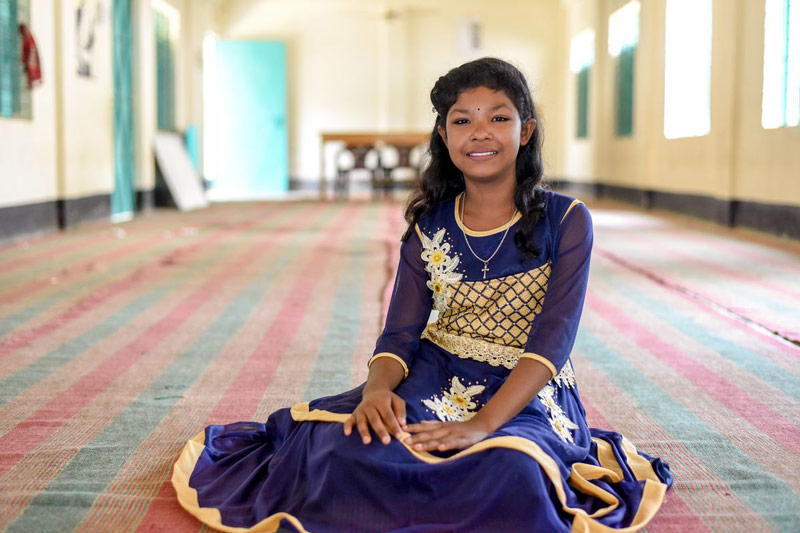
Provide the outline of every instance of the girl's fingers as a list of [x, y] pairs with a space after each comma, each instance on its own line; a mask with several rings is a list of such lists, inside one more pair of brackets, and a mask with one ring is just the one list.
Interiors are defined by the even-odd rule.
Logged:
[[385, 413], [381, 413], [382, 418], [385, 425], [392, 434], [399, 440], [402, 436], [402, 430], [395, 413], [388, 409]]
[[467, 437], [455, 436], [447, 436], [449, 437], [444, 437], [438, 440], [438, 444], [433, 448], [434, 441], [425, 445], [425, 449], [430, 450], [435, 449], [438, 451], [446, 451], [456, 449], [462, 449], [467, 447], [472, 444]]
[[351, 415], [344, 423], [343, 426], [344, 434], [345, 436], [349, 436], [351, 434], [352, 428], [355, 422], [355, 415]]
[[416, 446], [420, 444], [427, 444], [435, 441], [437, 442], [449, 435], [450, 431], [447, 427], [424, 432], [418, 433], [411, 438], [411, 443]]
[[364, 444], [370, 444], [371, 440], [369, 429], [366, 418], [363, 413], [357, 411], [356, 416], [356, 424], [360, 435]]
[[452, 438], [444, 441], [440, 443], [437, 449], [440, 451], [445, 451], [453, 449], [460, 449], [468, 447], [470, 444], [469, 440], [465, 438]]
[[415, 433], [425, 431], [430, 431], [435, 428], [444, 424], [442, 422], [436, 421], [425, 420], [420, 423], [412, 424], [407, 426], [405, 429], [411, 433]]
[[398, 423], [401, 428], [406, 426], [406, 408], [405, 401], [395, 394], [392, 398], [392, 407], [396, 418]]
[[370, 425], [380, 439], [383, 444], [390, 444], [391, 439], [384, 425], [380, 415], [377, 411], [370, 411], [367, 415]]

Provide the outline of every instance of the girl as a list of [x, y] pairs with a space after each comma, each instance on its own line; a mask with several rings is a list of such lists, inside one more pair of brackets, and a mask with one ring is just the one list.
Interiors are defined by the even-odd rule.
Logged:
[[592, 232], [590, 215], [581, 202], [537, 187], [542, 177], [541, 127], [525, 78], [516, 68], [498, 59], [485, 58], [462, 65], [439, 79], [430, 94], [437, 117], [430, 141], [431, 160], [406, 210], [407, 228], [385, 328], [370, 359], [368, 381], [354, 390], [277, 411], [264, 423], [243, 422], [209, 428], [188, 443], [175, 468], [173, 479], [182, 506], [211, 527], [270, 531], [281, 526], [313, 531], [579, 531], [638, 530], [652, 518], [672, 480], [667, 464], [639, 452], [619, 434], [588, 428], [569, 356], [577, 330], [588, 279]]

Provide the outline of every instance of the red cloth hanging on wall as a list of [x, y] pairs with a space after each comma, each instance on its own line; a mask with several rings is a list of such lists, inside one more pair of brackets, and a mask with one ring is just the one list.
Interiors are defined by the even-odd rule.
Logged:
[[39, 57], [37, 46], [34, 38], [30, 30], [26, 24], [19, 24], [19, 30], [22, 41], [22, 46], [21, 61], [27, 76], [27, 85], [29, 89], [40, 84], [42, 79], [41, 67]]

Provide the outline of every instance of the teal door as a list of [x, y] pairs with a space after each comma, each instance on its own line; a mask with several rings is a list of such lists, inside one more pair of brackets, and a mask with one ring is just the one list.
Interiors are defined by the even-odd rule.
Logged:
[[212, 198], [217, 199], [256, 199], [288, 190], [288, 140], [286, 124], [287, 105], [286, 84], [286, 54], [284, 42], [223, 40], [217, 42], [216, 51], [214, 91], [211, 96], [213, 109], [205, 128], [209, 141], [206, 156], [213, 160], [211, 180]]

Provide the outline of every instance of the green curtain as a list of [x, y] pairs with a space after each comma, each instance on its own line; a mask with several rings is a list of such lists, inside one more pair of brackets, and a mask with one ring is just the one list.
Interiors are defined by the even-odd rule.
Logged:
[[114, 188], [111, 198], [111, 216], [134, 212], [134, 190], [133, 179], [134, 157], [133, 147], [132, 56], [131, 0], [113, 0], [113, 76], [114, 98]]
[[588, 138], [588, 115], [589, 93], [589, 80], [590, 66], [585, 66], [576, 74], [577, 98], [576, 106], [577, 112], [576, 138]]
[[617, 136], [625, 136], [632, 135], [633, 131], [634, 87], [634, 74], [636, 45], [622, 50], [616, 61], [616, 107], [616, 126], [615, 131]]
[[155, 10], [155, 27], [157, 70], [157, 125], [159, 130], [171, 131], [175, 129], [174, 107], [175, 103], [174, 70], [174, 54], [171, 41], [169, 20], [165, 14]]
[[20, 111], [20, 90], [21, 84], [20, 41], [18, 29], [18, 16], [16, 0], [0, 0], [0, 117], [13, 117], [18, 115]]

